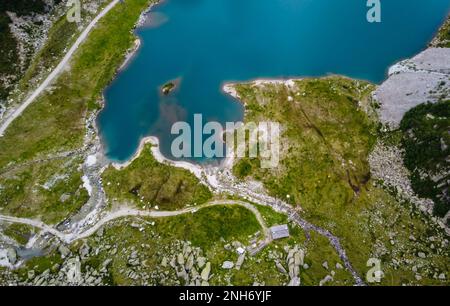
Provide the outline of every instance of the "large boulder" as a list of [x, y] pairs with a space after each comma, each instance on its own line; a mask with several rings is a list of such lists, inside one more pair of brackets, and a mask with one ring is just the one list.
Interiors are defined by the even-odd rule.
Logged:
[[183, 265], [185, 264], [185, 260], [183, 254], [181, 253], [179, 253], [177, 257], [177, 262], [179, 265]]
[[72, 284], [77, 284], [82, 280], [81, 267], [81, 263], [79, 257], [74, 257], [76, 258], [70, 258], [70, 259], [66, 261], [65, 266], [63, 270], [66, 274], [67, 281]]
[[61, 244], [58, 248], [59, 253], [60, 253], [62, 258], [66, 258], [70, 253], [70, 249], [65, 246], [66, 245]]
[[234, 263], [230, 261], [225, 261], [224, 263], [223, 261], [222, 268], [225, 269], [232, 269], [234, 267]]
[[194, 257], [192, 253], [191, 253], [187, 259], [185, 266], [185, 269], [188, 271], [190, 271], [192, 268], [194, 264]]
[[210, 262], [206, 263], [205, 269], [204, 267], [201, 273], [201, 277], [203, 281], [208, 281], [211, 270], [211, 265]]
[[275, 264], [276, 264], [277, 269], [280, 273], [287, 274], [287, 272], [283, 265], [278, 261], [277, 260]]
[[244, 253], [240, 255], [237, 260], [236, 264], [236, 268], [238, 271], [241, 267], [245, 259], [245, 253]]
[[197, 260], [197, 264], [199, 268], [203, 268], [203, 266], [204, 266], [206, 262], [206, 258], [204, 257], [198, 257]]
[[81, 257], [81, 258], [85, 258], [89, 256], [90, 248], [88, 244], [86, 243], [85, 242], [79, 250], [79, 253]]

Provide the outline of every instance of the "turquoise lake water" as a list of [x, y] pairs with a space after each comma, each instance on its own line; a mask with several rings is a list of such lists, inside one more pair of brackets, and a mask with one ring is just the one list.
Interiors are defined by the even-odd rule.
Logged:
[[[257, 78], [284, 78], [340, 74], [379, 83], [385, 78], [388, 67], [399, 60], [412, 56], [424, 49], [450, 10], [450, 0], [392, 0], [382, 1], [382, 22], [370, 24], [366, 19], [366, 0], [167, 0], [153, 8], [147, 24], [136, 31], [142, 42], [140, 49], [105, 91], [106, 106], [98, 118], [98, 125], [107, 156], [113, 160], [125, 161], [135, 153], [142, 138], [149, 135], [157, 136], [160, 140], [162, 153], [169, 158], [173, 158], [170, 152], [171, 142], [174, 136], [170, 135], [171, 124], [177, 121], [193, 122], [193, 114], [202, 113], [204, 121], [226, 122], [243, 120], [243, 109], [240, 103], [222, 93], [222, 85], [229, 81], [246, 81]], [[159, 89], [164, 83], [180, 77], [180, 83], [176, 91], [166, 97], [161, 96]]]

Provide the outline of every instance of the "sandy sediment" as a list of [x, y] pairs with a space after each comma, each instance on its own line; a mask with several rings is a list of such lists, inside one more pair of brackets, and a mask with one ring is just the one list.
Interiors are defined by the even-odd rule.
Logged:
[[126, 54], [125, 59], [121, 66], [119, 67], [118, 71], [121, 71], [125, 69], [130, 62], [130, 61], [134, 56], [140, 47], [141, 46], [141, 42], [140, 38], [136, 38], [134, 42], [134, 47], [132, 47], [130, 51]]
[[169, 164], [169, 165], [185, 169], [191, 172], [197, 177], [201, 177], [204, 168], [202, 166], [194, 164], [189, 162], [183, 161], [174, 161], [167, 158], [161, 153], [159, 143], [159, 139], [154, 136], [150, 136], [143, 138], [140, 142], [140, 144], [138, 149], [131, 159], [126, 162], [122, 163], [112, 162], [112, 166], [118, 170], [121, 170], [129, 165], [137, 158], [142, 154], [146, 144], [151, 144], [151, 152], [156, 160], [161, 163]]
[[240, 97], [236, 89], [236, 85], [243, 84], [250, 84], [256, 86], [266, 85], [270, 84], [277, 85], [284, 85], [288, 87], [294, 87], [295, 85], [295, 81], [303, 80], [301, 78], [293, 79], [268, 79], [260, 78], [248, 82], [232, 83], [234, 82], [225, 83], [222, 87], [222, 91], [236, 99], [240, 99]]

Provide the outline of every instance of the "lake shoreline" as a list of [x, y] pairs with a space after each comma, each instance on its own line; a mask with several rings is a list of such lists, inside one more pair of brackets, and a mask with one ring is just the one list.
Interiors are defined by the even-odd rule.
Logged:
[[[222, 167], [231, 168], [233, 163], [234, 157], [228, 155], [234, 155], [227, 151], [227, 157], [221, 161], [219, 165], [205, 164], [197, 163], [189, 161], [174, 161], [164, 156], [159, 149], [159, 139], [155, 136], [148, 135], [141, 139], [138, 147], [134, 154], [126, 160], [122, 162], [115, 161], [107, 157], [115, 167], [121, 169], [129, 165], [135, 159], [139, 156], [146, 144], [151, 143], [153, 146], [152, 151], [158, 161], [165, 162], [188, 169], [192, 172], [198, 173], [198, 169], [205, 169], [213, 167], [220, 168]], [[295, 86], [295, 81], [300, 81], [306, 79], [317, 79], [333, 77], [337, 77], [355, 80], [365, 81], [366, 80], [353, 78], [344, 75], [336, 74], [323, 75], [325, 76], [316, 77], [268, 78], [257, 78], [247, 81], [238, 82], [232, 81], [223, 83], [220, 89], [223, 94], [228, 95], [235, 99], [244, 106], [244, 116], [245, 114], [245, 106], [235, 88], [236, 85], [243, 84], [252, 84], [256, 86], [270, 84], [284, 85], [290, 87]], [[141, 39], [134, 31], [136, 37], [134, 45], [126, 55], [123, 63], [117, 71], [117, 74], [129, 64], [138, 51], [142, 44]], [[141, 15], [136, 23], [136, 29], [144, 25], [148, 20], [149, 14], [155, 6], [164, 2], [164, 0], [160, 0], [150, 5]], [[406, 60], [395, 63], [388, 67], [386, 77], [381, 84], [375, 84], [377, 89], [391, 77], [390, 71]], [[431, 41], [426, 45], [425, 50], [410, 58], [411, 59], [421, 54], [431, 48]], [[103, 94], [102, 107], [98, 114], [104, 110], [106, 100]], [[103, 140], [101, 141], [103, 149], [107, 146]], [[448, 22], [448, 18], [444, 20], [443, 26]], [[96, 130], [99, 135], [99, 130], [96, 125]], [[440, 27], [436, 34], [440, 32]], [[366, 81], [372, 84], [374, 82]]]

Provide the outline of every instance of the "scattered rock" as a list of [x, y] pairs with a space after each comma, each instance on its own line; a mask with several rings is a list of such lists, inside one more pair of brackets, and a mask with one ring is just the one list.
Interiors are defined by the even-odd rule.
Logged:
[[79, 250], [79, 253], [82, 258], [84, 258], [88, 257], [90, 250], [90, 248], [88, 244], [86, 243], [85, 242]]
[[104, 228], [102, 227], [100, 227], [96, 233], [96, 234], [98, 237], [102, 237], [104, 233]]
[[324, 279], [323, 279], [319, 282], [319, 286], [322, 286], [328, 282], [329, 282], [333, 280], [332, 276], [328, 275], [326, 275]]
[[110, 258], [106, 259], [102, 264], [102, 267], [106, 268], [112, 261], [112, 259], [108, 259]]
[[65, 203], [69, 198], [70, 200], [70, 195], [65, 193], [66, 194], [62, 194], [60, 197], [60, 202]]
[[35, 275], [35, 271], [34, 270], [30, 270], [27, 272], [27, 276], [29, 280], [30, 280], [34, 279]]
[[280, 273], [287, 274], [287, 271], [286, 270], [280, 262], [276, 261], [276, 263], [275, 263], [277, 268]]
[[197, 264], [199, 268], [203, 268], [203, 266], [204, 266], [206, 262], [206, 258], [204, 257], [198, 257], [197, 260]]
[[245, 259], [245, 253], [244, 253], [240, 255], [237, 260], [236, 265], [236, 269], [239, 270], [243, 263]]
[[300, 279], [299, 277], [295, 277], [291, 279], [288, 285], [289, 286], [300, 286], [301, 282], [300, 283]]
[[222, 268], [225, 269], [232, 269], [234, 267], [234, 263], [230, 261], [225, 261], [224, 263], [223, 261]]
[[162, 260], [161, 264], [163, 267], [167, 267], [167, 259], [165, 256]]
[[186, 270], [189, 271], [191, 270], [194, 264], [194, 258], [193, 254], [190, 254], [186, 262], [185, 267]]
[[183, 254], [181, 253], [179, 253], [177, 257], [177, 262], [179, 265], [183, 265], [185, 264], [185, 260]]
[[61, 244], [58, 248], [59, 253], [60, 253], [62, 258], [66, 258], [71, 253], [69, 247], [68, 249], [65, 245]]
[[210, 262], [206, 263], [205, 269], [204, 267], [201, 273], [201, 277], [203, 281], [208, 281], [211, 269], [211, 265]]
[[237, 249], [237, 253], [240, 254], [244, 254], [245, 253], [245, 249], [241, 247], [238, 247]]

